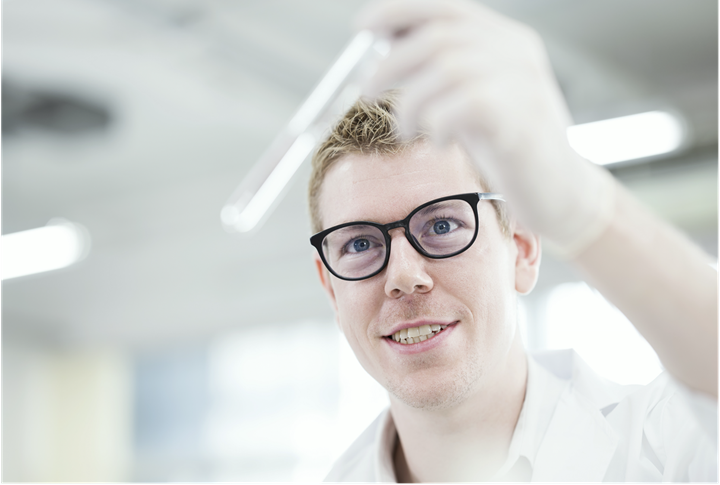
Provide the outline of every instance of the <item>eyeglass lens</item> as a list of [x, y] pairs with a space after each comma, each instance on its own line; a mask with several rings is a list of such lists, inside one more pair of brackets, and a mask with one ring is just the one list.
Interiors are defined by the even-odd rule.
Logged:
[[[463, 200], [453, 199], [432, 204], [415, 213], [408, 224], [414, 244], [431, 256], [446, 256], [465, 249], [473, 240], [476, 222], [473, 209], [469, 203]], [[375, 226], [358, 224], [344, 227], [332, 232], [325, 237], [322, 244], [325, 260], [335, 273], [345, 278], [361, 278], [373, 274], [383, 266], [387, 251], [385, 236], [381, 230]]]

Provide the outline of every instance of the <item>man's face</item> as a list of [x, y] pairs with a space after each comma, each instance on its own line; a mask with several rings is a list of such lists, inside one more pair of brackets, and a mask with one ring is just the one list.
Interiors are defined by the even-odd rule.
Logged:
[[[376, 276], [360, 281], [345, 281], [336, 278], [321, 268], [323, 282], [336, 308], [338, 322], [356, 356], [367, 372], [400, 400], [414, 407], [442, 407], [453, 403], [497, 380], [508, 360], [516, 330], [516, 275], [517, 243], [503, 235], [491, 202], [481, 201], [478, 206], [479, 228], [477, 240], [468, 250], [454, 257], [436, 260], [423, 257], [408, 242], [402, 229], [392, 229], [390, 258], [387, 267]], [[474, 172], [459, 149], [454, 147], [439, 152], [427, 144], [421, 144], [393, 157], [348, 154], [333, 166], [326, 176], [320, 198], [323, 227], [329, 227], [350, 221], [371, 221], [384, 224], [405, 218], [416, 207], [433, 199], [462, 193], [483, 191]], [[423, 324], [448, 326], [431, 338], [415, 345], [403, 345], [390, 337], [398, 330]]]

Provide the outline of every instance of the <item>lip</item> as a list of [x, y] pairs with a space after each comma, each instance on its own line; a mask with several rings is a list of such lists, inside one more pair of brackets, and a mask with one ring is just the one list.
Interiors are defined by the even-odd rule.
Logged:
[[[454, 330], [458, 322], [456, 321], [449, 323], [441, 323], [448, 326], [434, 337], [418, 343], [410, 344], [402, 344], [391, 338], [383, 337], [383, 340], [389, 345], [392, 350], [404, 355], [413, 354], [429, 351], [437, 347], [443, 343]], [[414, 323], [410, 325], [404, 324], [398, 327], [396, 331], [415, 326], [421, 325], [426, 322], [421, 323]], [[440, 324], [437, 322], [431, 322], [434, 323]]]
[[418, 327], [422, 325], [433, 325], [433, 324], [450, 326], [456, 324], [458, 321], [441, 321], [423, 320], [419, 320], [414, 322], [407, 322], [399, 324], [392, 329], [390, 333], [383, 337], [390, 337], [397, 332], [407, 328]]

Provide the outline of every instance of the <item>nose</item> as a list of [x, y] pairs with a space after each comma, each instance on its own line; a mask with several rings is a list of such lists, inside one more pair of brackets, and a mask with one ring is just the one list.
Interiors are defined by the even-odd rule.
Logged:
[[400, 229], [391, 231], [392, 244], [389, 259], [386, 269], [385, 294], [392, 298], [397, 298], [414, 293], [428, 293], [433, 287], [433, 280], [426, 271], [427, 259], [414, 249], [405, 236], [404, 231]]

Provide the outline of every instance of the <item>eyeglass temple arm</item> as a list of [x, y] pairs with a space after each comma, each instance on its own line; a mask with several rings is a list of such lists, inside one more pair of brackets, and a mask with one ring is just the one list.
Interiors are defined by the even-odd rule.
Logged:
[[477, 196], [478, 194], [480, 200], [496, 200], [505, 201], [504, 197], [502, 194], [496, 193], [478, 193]]

